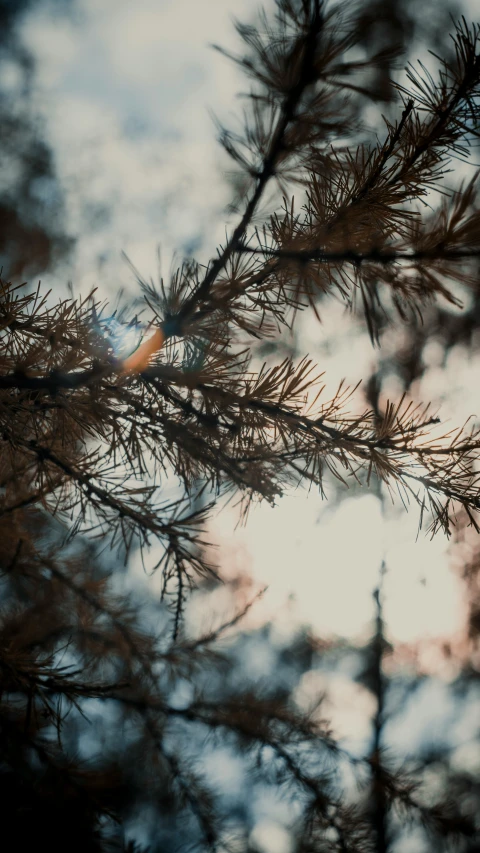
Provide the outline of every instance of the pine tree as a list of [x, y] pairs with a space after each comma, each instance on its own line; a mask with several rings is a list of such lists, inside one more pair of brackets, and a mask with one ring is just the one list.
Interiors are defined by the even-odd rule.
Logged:
[[[362, 313], [374, 346], [389, 324], [415, 323], [443, 300], [457, 305], [459, 284], [477, 293], [480, 234], [476, 176], [451, 190], [445, 179], [456, 157], [466, 162], [479, 125], [480, 29], [461, 20], [454, 28], [452, 57], [438, 60], [437, 75], [410, 67], [406, 85], [392, 84], [388, 75], [398, 50], [383, 47], [358, 60], [355, 45], [368, 43], [364, 15], [313, 0], [277, 0], [274, 17], [262, 16], [258, 27], [237, 25], [247, 53], [234, 58], [252, 83], [242, 131], [219, 130], [221, 142], [235, 164], [235, 224], [207, 266], [187, 258], [168, 283], [138, 280], [149, 316], [147, 333], [127, 307], [114, 312], [94, 296], [52, 302], [40, 289], [2, 279], [0, 302], [2, 333], [0, 376], [2, 613], [1, 618], [0, 782], [5, 813], [4, 828], [20, 847], [42, 842], [52, 850], [136, 849], [139, 822], [149, 827], [151, 849], [249, 850], [247, 820], [216, 792], [201, 764], [207, 734], [237, 751], [261, 780], [293, 798], [296, 818], [292, 825], [297, 851], [389, 851], [394, 810], [429, 828], [440, 840], [473, 838], [475, 810], [457, 778], [456, 796], [427, 803], [417, 792], [418, 782], [381, 752], [386, 690], [381, 587], [376, 592], [377, 620], [361, 677], [377, 698], [373, 749], [361, 760], [346, 753], [316, 709], [300, 710], [289, 693], [274, 682], [256, 691], [233, 665], [236, 649], [220, 653], [219, 640], [241, 621], [244, 609], [202, 637], [186, 637], [183, 615], [189, 594], [222, 576], [208, 546], [208, 519], [226, 495], [240, 496], [245, 517], [253, 501], [277, 502], [287, 489], [306, 484], [328, 497], [329, 482], [360, 483], [418, 508], [419, 523], [435, 534], [478, 530], [480, 430], [467, 424], [446, 432], [428, 406], [403, 397], [382, 407], [370, 384], [371, 407], [364, 411], [359, 391], [343, 385], [329, 398], [320, 369], [308, 355], [276, 361], [276, 344], [306, 310], [321, 315], [323, 301], [335, 297]], [[118, 591], [122, 564], [138, 555], [163, 578], [161, 607]], [[392, 100], [382, 137], [376, 140], [362, 124], [362, 105], [386, 95]], [[356, 799], [340, 780], [354, 772], [363, 791]], [[311, 638], [303, 637], [298, 652], [307, 662], [316, 651]], [[272, 359], [259, 366], [259, 346], [272, 341]], [[188, 700], [174, 698], [187, 685]]]

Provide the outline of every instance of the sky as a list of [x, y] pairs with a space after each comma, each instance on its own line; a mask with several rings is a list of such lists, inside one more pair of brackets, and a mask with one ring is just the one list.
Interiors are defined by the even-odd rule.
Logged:
[[[82, 234], [73, 270], [76, 286], [88, 287], [98, 282], [107, 291], [131, 284], [131, 274], [119, 256], [124, 250], [139, 269], [155, 274], [157, 247], [161, 248], [167, 275], [172, 254], [193, 249], [201, 243], [211, 252], [224, 235], [223, 209], [230, 195], [221, 174], [226, 162], [215, 142], [216, 131], [210, 111], [224, 119], [239, 106], [234, 94], [242, 84], [236, 68], [210, 47], [213, 42], [235, 46], [232, 21], [235, 4], [211, 0], [168, 2], [164, 0], [139, 0], [135, 3], [87, 0], [76, 0], [74, 17], [60, 17], [57, 6], [40, 6], [24, 21], [23, 38], [37, 60], [36, 103], [46, 118], [46, 129], [56, 154], [59, 176], [67, 191], [67, 221], [74, 232]], [[242, 4], [243, 17], [257, 5], [251, 0]]]
[[[234, 50], [238, 43], [231, 23], [240, 6], [232, 0], [111, 0], [76, 0], [73, 15], [62, 16], [57, 5], [41, 4], [24, 19], [22, 37], [37, 62], [34, 99], [56, 159], [58, 173], [66, 195], [66, 230], [79, 237], [73, 256], [53, 271], [47, 284], [61, 292], [68, 280], [82, 296], [96, 285], [101, 295], [113, 299], [123, 287], [136, 297], [133, 276], [121, 256], [124, 251], [144, 276], [157, 276], [157, 252], [160, 247], [163, 274], [167, 275], [173, 258], [193, 251], [205, 263], [225, 234], [224, 208], [230, 197], [224, 174], [228, 162], [217, 143], [212, 111], [225, 123], [231, 121], [243, 105], [236, 94], [246, 87], [236, 68], [210, 47], [213, 42]], [[382, 560], [387, 566], [384, 589], [387, 630], [392, 639], [408, 643], [419, 638], [455, 636], [461, 629], [464, 617], [463, 590], [449, 566], [449, 542], [440, 534], [432, 541], [418, 531], [418, 514], [414, 507], [407, 515], [401, 507], [383, 509], [378, 497], [366, 490], [330, 504], [315, 494], [298, 491], [282, 498], [274, 509], [264, 505], [251, 511], [246, 527], [236, 528], [236, 513], [228, 508], [213, 519], [211, 532], [223, 565], [229, 570], [250, 573], [257, 587], [269, 586], [251, 619], [273, 618], [285, 626], [305, 621], [321, 636], [367, 637], [374, 612], [372, 593], [378, 583]], [[350, 321], [333, 301], [326, 306], [322, 325], [309, 321], [302, 326], [302, 345], [325, 369], [328, 390], [333, 394], [342, 377], [352, 385], [367, 374], [377, 358], [360, 323]], [[417, 392], [424, 400], [431, 399], [455, 425], [480, 411], [480, 384], [474, 380], [478, 368], [458, 347], [450, 353], [446, 370], [440, 370], [434, 341], [428, 352], [428, 371]], [[241, 20], [252, 18], [258, 0], [242, 0]], [[398, 390], [392, 377], [390, 392], [394, 397]], [[205, 613], [197, 615], [198, 629]]]

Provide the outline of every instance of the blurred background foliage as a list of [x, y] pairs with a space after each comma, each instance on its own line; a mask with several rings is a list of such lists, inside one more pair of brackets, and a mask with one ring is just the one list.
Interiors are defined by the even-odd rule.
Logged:
[[[461, 583], [465, 604], [465, 628], [455, 634], [402, 643], [391, 638], [382, 611], [389, 565], [378, 566], [378, 582], [372, 590], [370, 636], [321, 636], [284, 609], [280, 620], [253, 608], [212, 651], [184, 670], [175, 660], [162, 674], [172, 704], [181, 709], [202, 687], [215, 703], [252, 690], [267, 701], [290, 698], [305, 708], [319, 701], [319, 715], [328, 720], [355, 757], [369, 756], [371, 777], [359, 788], [347, 761], [337, 763], [352, 804], [361, 802], [378, 834], [371, 848], [378, 853], [427, 853], [449, 849], [446, 825], [456, 815], [439, 814], [437, 826], [426, 826], [422, 814], [406, 823], [401, 806], [392, 813], [375, 776], [375, 761], [380, 749], [403, 764], [404, 771], [423, 783], [422, 796], [427, 806], [447, 795], [470, 816], [480, 804], [480, 731], [478, 713], [480, 652], [480, 547], [466, 524], [460, 526], [450, 551], [451, 570]], [[166, 757], [164, 773], [150, 770], [146, 743], [123, 714], [100, 696], [82, 700], [64, 723], [62, 760], [78, 764], [78, 787], [52, 773], [32, 751], [24, 718], [25, 745], [13, 761], [23, 772], [11, 773], [7, 768], [12, 739], [7, 720], [2, 718], [0, 792], [3, 840], [22, 850], [42, 844], [52, 851], [116, 849], [166, 851], [192, 848], [199, 842], [198, 814], [179, 819], [178, 800], [188, 798], [178, 775], [175, 789]], [[4, 278], [35, 283], [39, 277], [58, 288], [68, 269], [74, 278], [82, 259], [89, 256], [103, 296], [115, 293], [118, 270], [110, 256], [109, 236], [118, 221], [117, 199], [105, 179], [105, 197], [88, 195], [91, 164], [79, 163], [77, 180], [63, 185], [44, 102], [38, 102], [38, 76], [43, 71], [29, 44], [44, 18], [73, 21], [74, 29], [83, 27], [91, 9], [77, 0], [46, 2], [39, 0], [0, 0], [0, 99], [1, 105], [0, 258]], [[298, 802], [278, 783], [275, 760], [266, 748], [253, 758], [265, 773], [255, 775], [248, 737], [220, 741], [199, 723], [192, 726], [181, 759], [207, 776], [234, 828], [243, 826], [244, 848], [252, 853], [293, 853], [305, 849], [295, 831]], [[371, 355], [371, 376], [364, 386], [366, 400], [375, 410], [393, 393], [424, 397], [432, 368], [449, 384], [452, 380], [452, 353], [477, 368], [480, 339], [480, 288], [476, 289], [460, 312], [439, 303], [428, 307], [421, 323], [411, 323], [388, 332], [380, 348]], [[17, 556], [9, 551], [8, 519], [2, 519], [2, 643], [11, 645], [28, 619], [31, 644], [50, 631], [64, 633], [64, 662], [80, 648], [93, 673], [106, 666], [93, 637], [81, 636], [82, 618], [70, 594], [50, 599], [48, 625], [36, 622], [36, 587], [12, 571]], [[411, 60], [428, 49], [449, 56], [451, 20], [463, 12], [458, 3], [362, 0], [363, 45], [368, 52], [396, 44]], [[88, 566], [91, 582], [100, 586], [112, 572], [119, 591], [133, 609], [142, 608], [146, 644], [150, 629], [160, 636], [168, 618], [153, 591], [113, 557], [82, 542], [77, 547], [79, 580]], [[226, 567], [223, 587], [206, 580], [193, 595], [186, 614], [186, 627], [215, 621], [219, 606], [227, 620], [253, 596], [257, 584], [248, 577], [248, 557]], [[328, 328], [330, 308], [318, 305], [325, 324], [309, 354], [334, 361], [337, 336], [366, 336], [361, 319], [352, 315], [347, 331]], [[393, 59], [375, 69], [376, 104], [364, 104], [369, 124], [391, 114]], [[211, 245], [205, 228], [194, 221], [185, 230], [180, 224], [178, 252]], [[38, 536], [58, 554], [70, 555], [58, 524], [38, 518]], [[259, 345], [259, 358], [297, 351], [295, 339]], [[171, 198], [164, 196], [158, 222], [178, 213], [173, 174]], [[81, 253], [85, 222], [96, 235], [91, 255]], [[130, 140], [142, 139], [142, 120], [136, 117], [125, 131]], [[465, 837], [457, 846], [464, 853], [480, 851], [479, 842]], [[218, 172], [216, 180], [227, 189], [213, 200], [218, 210], [228, 196], [228, 181]], [[108, 819], [109, 809], [124, 816], [123, 829]], [[172, 742], [183, 737], [181, 719], [168, 736]], [[300, 323], [301, 348], [311, 331]], [[332, 487], [331, 501], [341, 501], [342, 493]], [[43, 724], [48, 727], [52, 710], [46, 706]], [[184, 185], [179, 191], [182, 205], [189, 196]], [[155, 781], [146, 797], [145, 776]], [[140, 239], [133, 260], [143, 259]], [[94, 802], [104, 814], [100, 823]], [[321, 524], [316, 531], [321, 548]], [[115, 16], [113, 4], [105, 13]]]

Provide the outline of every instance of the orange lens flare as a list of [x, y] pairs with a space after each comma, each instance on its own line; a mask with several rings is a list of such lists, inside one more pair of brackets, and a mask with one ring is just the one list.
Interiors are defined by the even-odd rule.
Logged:
[[123, 362], [123, 372], [128, 373], [130, 372], [139, 373], [147, 367], [152, 356], [162, 348], [165, 340], [165, 335], [161, 329], [157, 328], [151, 336], [141, 342], [138, 348], [129, 356]]

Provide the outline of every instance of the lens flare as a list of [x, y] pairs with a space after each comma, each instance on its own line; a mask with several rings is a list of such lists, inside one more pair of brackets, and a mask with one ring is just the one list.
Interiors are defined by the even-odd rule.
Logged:
[[123, 372], [134, 372], [138, 373], [146, 368], [152, 356], [162, 348], [165, 338], [164, 334], [161, 328], [157, 327], [151, 335], [141, 340], [138, 346], [130, 356], [123, 360]]
[[152, 356], [162, 348], [165, 340], [165, 334], [160, 327], [154, 327], [150, 324], [144, 326], [136, 320], [126, 323], [122, 322], [113, 315], [106, 318], [94, 317], [94, 326], [95, 332], [106, 344], [120, 364], [120, 370], [124, 373], [139, 373], [147, 367]]

